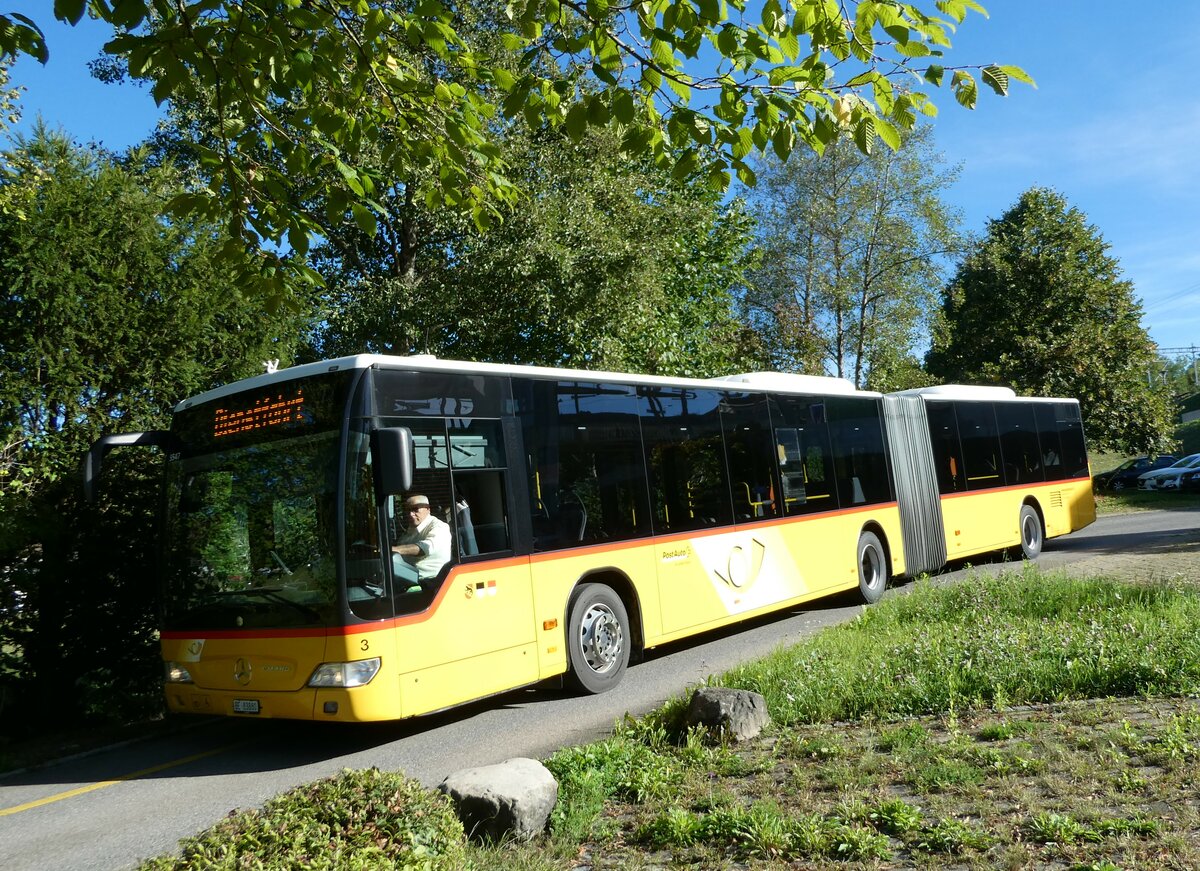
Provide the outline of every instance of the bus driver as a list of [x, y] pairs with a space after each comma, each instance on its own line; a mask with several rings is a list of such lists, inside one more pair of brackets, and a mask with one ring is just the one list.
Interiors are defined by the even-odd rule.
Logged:
[[433, 581], [451, 557], [451, 531], [447, 524], [431, 514], [428, 500], [425, 496], [413, 494], [404, 500], [404, 512], [407, 518], [407, 526], [398, 543], [391, 548], [392, 552], [400, 558], [393, 557], [393, 565], [398, 587], [427, 584]]

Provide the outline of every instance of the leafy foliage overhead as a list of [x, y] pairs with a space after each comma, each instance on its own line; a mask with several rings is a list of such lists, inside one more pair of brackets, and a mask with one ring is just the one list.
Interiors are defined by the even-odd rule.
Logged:
[[943, 295], [944, 321], [927, 358], [928, 369], [943, 380], [1008, 384], [1023, 394], [1078, 397], [1090, 441], [1101, 446], [1137, 452], [1166, 447], [1171, 427], [1170, 390], [1151, 387], [1147, 375], [1157, 366], [1156, 350], [1141, 322], [1142, 311], [1130, 282], [1122, 277], [1119, 262], [1108, 253], [1108, 245], [1082, 213], [1054, 191], [1038, 187], [1027, 191], [1003, 216], [990, 222], [986, 236], [961, 264]]
[[[220, 142], [203, 156], [212, 169], [208, 187], [178, 199], [176, 207], [226, 219], [243, 234], [243, 242], [299, 240], [319, 228], [298, 204], [315, 198], [369, 226], [378, 207], [374, 197], [389, 175], [423, 176], [427, 201], [468, 209], [480, 225], [490, 223], [516, 195], [492, 136], [502, 119], [524, 116], [531, 126], [560, 127], [578, 141], [589, 127], [616, 125], [626, 154], [651, 155], [682, 177], [702, 171], [711, 185], [724, 189], [735, 175], [751, 184], [750, 154], [772, 150], [782, 159], [799, 146], [819, 151], [843, 134], [867, 152], [880, 141], [894, 149], [919, 116], [934, 113], [928, 89], [948, 85], [960, 105], [974, 107], [980, 83], [1003, 95], [1012, 81], [1032, 82], [1018, 66], [948, 67], [944, 55], [953, 32], [971, 11], [985, 13], [976, 0], [937, 0], [932, 5], [891, 0], [767, 0], [750, 10], [744, 0], [509, 0], [495, 27], [506, 58], [476, 50], [460, 28], [459, 9], [441, 0], [175, 0], [54, 0], [55, 17], [74, 25], [87, 13], [114, 27], [106, 53], [127, 59], [130, 74], [148, 81], [159, 103], [210, 90], [215, 95], [222, 123]], [[0, 57], [24, 53], [46, 61], [50, 50], [35, 21], [13, 13], [0, 16]], [[294, 177], [323, 189], [293, 191]], [[258, 162], [263, 152], [278, 152], [283, 161]]]

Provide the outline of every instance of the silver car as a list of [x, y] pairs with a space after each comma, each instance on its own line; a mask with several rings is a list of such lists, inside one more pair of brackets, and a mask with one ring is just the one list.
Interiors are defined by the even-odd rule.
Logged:
[[1184, 473], [1200, 468], [1200, 453], [1196, 453], [1184, 457], [1171, 466], [1144, 473], [1139, 476], [1139, 486], [1143, 489], [1151, 490], [1158, 489], [1163, 490], [1179, 488], [1180, 480]]

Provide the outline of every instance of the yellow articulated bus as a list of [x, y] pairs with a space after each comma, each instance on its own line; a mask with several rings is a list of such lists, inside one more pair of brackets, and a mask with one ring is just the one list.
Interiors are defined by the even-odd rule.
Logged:
[[949, 560], [1012, 546], [1036, 557], [1045, 539], [1080, 528], [1095, 518], [1079, 405], [1072, 400], [1019, 399], [1003, 388], [941, 387], [886, 396], [859, 391], [842, 379], [763, 373], [702, 380], [364, 355], [272, 372], [182, 401], [169, 431], [104, 436], [91, 448], [84, 477], [91, 490], [106, 451], [122, 444], [160, 445], [166, 456], [161, 558], [166, 703], [173, 712], [367, 722], [412, 717], [562, 675], [587, 692], [602, 692], [618, 684], [629, 662], [649, 647], [856, 587], [866, 602], [878, 601], [891, 578], [937, 569]]

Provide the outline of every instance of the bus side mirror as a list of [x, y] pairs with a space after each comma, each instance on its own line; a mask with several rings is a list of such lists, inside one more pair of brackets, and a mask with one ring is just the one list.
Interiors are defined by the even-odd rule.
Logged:
[[133, 446], [156, 446], [166, 448], [174, 444], [170, 431], [152, 431], [106, 435], [94, 442], [84, 458], [83, 471], [83, 481], [85, 500], [90, 503], [95, 500], [95, 483], [100, 473], [105, 455], [114, 447]]
[[388, 427], [375, 430], [372, 434], [372, 448], [376, 493], [379, 499], [387, 495], [406, 492], [411, 489], [414, 463], [414, 444], [411, 431], [404, 427]]

